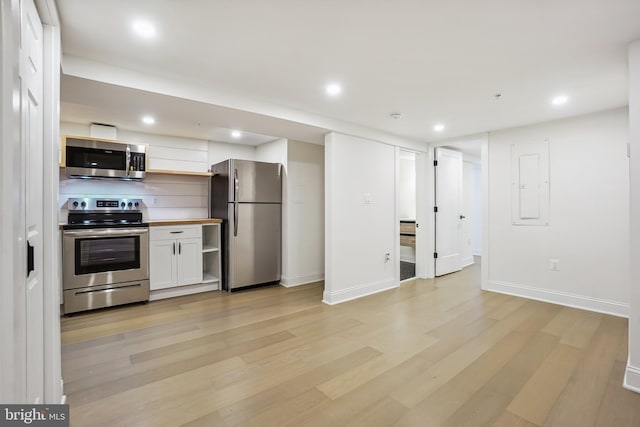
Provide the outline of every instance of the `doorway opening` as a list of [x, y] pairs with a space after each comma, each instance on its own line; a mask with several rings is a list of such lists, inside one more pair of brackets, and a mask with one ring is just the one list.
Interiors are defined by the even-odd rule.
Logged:
[[414, 152], [399, 150], [399, 156], [398, 211], [400, 234], [399, 232], [400, 248], [399, 266], [400, 274], [400, 282], [411, 280], [416, 278], [416, 244], [417, 240], [416, 225], [416, 155]]
[[435, 188], [434, 220], [435, 224], [434, 255], [434, 271], [436, 277], [451, 273], [480, 262], [483, 249], [483, 198], [482, 145], [484, 138], [448, 143], [444, 146], [435, 148], [434, 176]]

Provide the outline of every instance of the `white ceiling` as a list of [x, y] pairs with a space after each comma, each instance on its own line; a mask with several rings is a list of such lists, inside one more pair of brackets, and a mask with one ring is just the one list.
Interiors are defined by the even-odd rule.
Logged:
[[[285, 125], [304, 120], [305, 114], [346, 122], [416, 141], [432, 141], [559, 118], [627, 105], [627, 45], [640, 37], [640, 0], [333, 0], [311, 1], [289, 0], [192, 0], [188, 1], [168, 0], [57, 0], [62, 23], [62, 43], [65, 57], [76, 57], [200, 87], [233, 92], [239, 96], [300, 112], [300, 120], [289, 120]], [[226, 120], [217, 120], [205, 103], [190, 105], [189, 111], [207, 131], [198, 133], [177, 100], [165, 102], [153, 96], [132, 92], [127, 95], [141, 97], [136, 107], [150, 111], [162, 107], [157, 129], [164, 133], [208, 138], [214, 127], [239, 127], [247, 131], [277, 136], [291, 136], [278, 132], [278, 121], [267, 127], [269, 108], [262, 112], [260, 129], [237, 109], [229, 110]], [[79, 88], [91, 86], [76, 77], [64, 82], [61, 97], [63, 118], [74, 121], [109, 115], [118, 120], [131, 122], [126, 127], [140, 127], [137, 109], [114, 105], [107, 90], [78, 94]], [[131, 33], [132, 20], [145, 17], [157, 26], [158, 37], [144, 41]], [[343, 94], [334, 100], [324, 93], [324, 85], [332, 80], [343, 84]], [[562, 107], [551, 107], [550, 99], [561, 92], [570, 95], [570, 102]], [[332, 126], [313, 126], [314, 139]], [[436, 134], [431, 127], [438, 122], [446, 124], [446, 131]], [[390, 113], [401, 112], [401, 120], [391, 120]], [[492, 95], [502, 93], [499, 102]]]

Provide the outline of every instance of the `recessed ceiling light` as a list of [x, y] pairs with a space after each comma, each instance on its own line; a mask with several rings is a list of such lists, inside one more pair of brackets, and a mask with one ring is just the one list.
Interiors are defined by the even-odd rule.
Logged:
[[242, 135], [242, 133], [241, 132], [237, 130], [233, 130], [231, 133], [231, 136], [236, 139], [241, 137]]
[[445, 125], [441, 123], [439, 123], [433, 126], [433, 130], [436, 132], [441, 132], [445, 130]]
[[144, 116], [142, 119], [143, 123], [150, 125], [155, 124], [155, 118], [151, 116]]
[[399, 113], [391, 113], [390, 116], [392, 119], [397, 120], [401, 119], [402, 117], [403, 116]]
[[331, 96], [335, 96], [339, 95], [342, 91], [342, 87], [339, 84], [335, 83], [331, 83], [326, 86], [326, 93]]
[[551, 103], [556, 106], [561, 106], [567, 103], [569, 99], [570, 98], [566, 95], [557, 95], [552, 99]]
[[156, 30], [152, 23], [148, 21], [142, 20], [137, 20], [133, 22], [133, 29], [136, 34], [144, 38], [153, 38], [156, 34]]

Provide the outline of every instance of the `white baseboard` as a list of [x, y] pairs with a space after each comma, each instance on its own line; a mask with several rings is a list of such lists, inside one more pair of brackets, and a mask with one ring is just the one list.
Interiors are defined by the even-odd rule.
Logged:
[[640, 368], [635, 367], [627, 363], [627, 365], [623, 385], [623, 387], [627, 389], [635, 392], [640, 394]]
[[282, 277], [280, 281], [280, 285], [288, 288], [303, 285], [320, 281], [324, 280], [324, 273], [315, 274], [293, 277]]
[[629, 305], [614, 301], [606, 300], [562, 292], [528, 286], [490, 280], [486, 290], [557, 304], [586, 310], [628, 318], [629, 316]]
[[415, 256], [411, 256], [401, 255], [400, 258], [400, 260], [406, 262], [415, 263], [416, 261]]
[[466, 258], [462, 260], [462, 267], [464, 268], [474, 264], [474, 260], [473, 256], [468, 257], [470, 258]]
[[326, 287], [323, 296], [323, 303], [330, 305], [338, 304], [388, 290], [399, 287], [399, 284], [392, 279], [382, 281], [369, 283], [348, 288], [332, 292], [327, 292]]
[[170, 288], [154, 290], [151, 290], [150, 295], [150, 301], [154, 301], [169, 298], [203, 292], [220, 290], [219, 282], [211, 282], [213, 283], [198, 284], [182, 286]]

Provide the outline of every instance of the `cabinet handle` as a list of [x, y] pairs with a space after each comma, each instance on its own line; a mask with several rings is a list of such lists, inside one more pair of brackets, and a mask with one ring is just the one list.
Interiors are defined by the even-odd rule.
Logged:
[[173, 243], [173, 255], [175, 255], [176, 251], [176, 245], [174, 241]]
[[178, 246], [178, 253], [180, 256], [181, 252], [181, 243], [179, 243]]
[[181, 231], [171, 231], [170, 234], [179, 234], [184, 232], [183, 230]]

